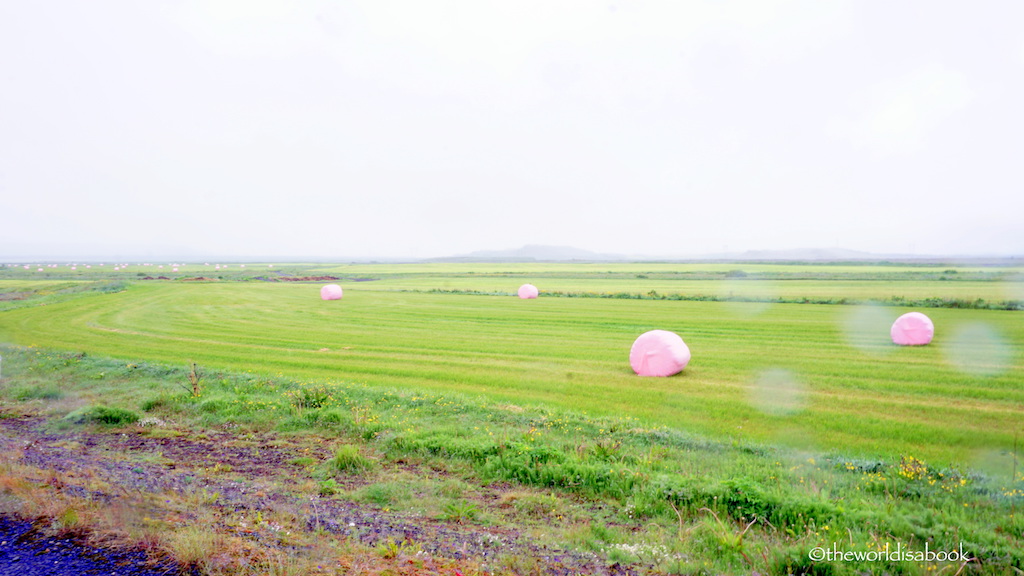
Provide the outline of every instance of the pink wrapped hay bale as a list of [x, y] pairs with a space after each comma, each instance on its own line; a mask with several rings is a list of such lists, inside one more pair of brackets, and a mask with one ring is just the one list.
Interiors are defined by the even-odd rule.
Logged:
[[640, 335], [635, 341], [631, 349], [629, 358], [632, 369], [641, 376], [667, 377], [681, 372], [691, 359], [691, 352], [680, 336], [672, 332], [663, 330], [653, 330]]
[[342, 288], [336, 284], [329, 284], [321, 287], [321, 296], [322, 300], [337, 300], [342, 298], [343, 294]]
[[537, 287], [531, 284], [523, 284], [518, 290], [518, 297], [522, 299], [534, 299], [538, 297], [539, 291]]
[[894, 343], [900, 345], [926, 345], [930, 343], [934, 335], [934, 327], [933, 323], [928, 316], [918, 312], [910, 312], [899, 317], [893, 324], [890, 331], [891, 338]]

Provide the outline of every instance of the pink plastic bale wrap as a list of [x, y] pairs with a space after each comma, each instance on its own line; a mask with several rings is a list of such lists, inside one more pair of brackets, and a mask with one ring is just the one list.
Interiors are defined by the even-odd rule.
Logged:
[[631, 349], [629, 358], [632, 369], [640, 376], [668, 377], [681, 372], [689, 362], [691, 354], [689, 349], [680, 336], [670, 331], [658, 330], [653, 330], [640, 335], [635, 341]]
[[894, 343], [900, 345], [925, 345], [930, 343], [934, 335], [934, 326], [930, 318], [923, 314], [918, 312], [910, 312], [899, 317], [893, 324], [890, 331], [891, 338]]
[[539, 291], [537, 287], [531, 284], [523, 284], [518, 290], [518, 297], [522, 299], [533, 299], [538, 297]]
[[321, 296], [322, 300], [337, 300], [342, 298], [343, 294], [342, 288], [336, 284], [329, 284], [321, 287]]

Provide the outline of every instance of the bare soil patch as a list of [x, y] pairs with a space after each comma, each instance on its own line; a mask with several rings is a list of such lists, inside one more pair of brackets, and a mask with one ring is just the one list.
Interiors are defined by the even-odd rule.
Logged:
[[0, 301], [10, 301], [23, 300], [27, 298], [33, 294], [30, 292], [6, 292], [4, 293], [0, 293]]
[[[166, 427], [134, 426], [112, 430], [77, 427], [58, 431], [41, 416], [0, 414], [0, 463], [23, 471], [22, 475], [41, 488], [67, 497], [131, 511], [126, 522], [143, 521], [177, 526], [214, 520], [208, 528], [243, 541], [253, 556], [288, 555], [296, 545], [272, 521], [254, 522], [253, 518], [292, 518], [291, 529], [360, 546], [363, 550], [391, 546], [416, 548], [418, 570], [408, 574], [451, 574], [450, 564], [497, 569], [511, 557], [535, 574], [637, 575], [658, 573], [651, 566], [610, 564], [590, 553], [550, 547], [509, 522], [485, 525], [449, 520], [361, 503], [342, 497], [324, 496], [309, 488], [316, 485], [295, 461], [324, 462], [333, 455], [330, 441], [311, 441], [310, 436], [245, 432], [229, 429], [198, 433]], [[391, 474], [422, 478], [443, 477], [451, 473], [415, 461], [380, 462], [376, 477]], [[472, 504], [482, 510], [499, 510], [510, 485], [491, 485], [474, 491]], [[351, 491], [372, 481], [365, 475], [355, 473], [338, 476], [338, 488]], [[446, 566], [445, 571], [430, 571], [429, 566]], [[385, 563], [379, 556], [370, 563]]]

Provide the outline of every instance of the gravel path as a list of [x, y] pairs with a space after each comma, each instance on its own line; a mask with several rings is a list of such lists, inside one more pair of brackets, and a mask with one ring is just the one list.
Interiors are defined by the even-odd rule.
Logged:
[[81, 545], [70, 539], [47, 537], [39, 534], [30, 523], [0, 516], [0, 576], [167, 576], [179, 574], [177, 568], [171, 565], [151, 566], [143, 553], [101, 550]]

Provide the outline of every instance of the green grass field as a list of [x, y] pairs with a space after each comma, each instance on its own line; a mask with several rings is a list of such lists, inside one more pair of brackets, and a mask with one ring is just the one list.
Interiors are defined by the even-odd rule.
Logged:
[[[250, 265], [210, 274], [207, 266], [187, 265], [171, 280], [143, 280], [150, 270], [95, 270], [80, 275], [3, 269], [0, 285], [0, 351], [4, 356], [0, 416], [43, 415], [52, 430], [91, 430], [105, 437], [205, 438], [209, 434], [233, 434], [231, 441], [306, 446], [278, 474], [272, 489], [309, 501], [356, 503], [462, 527], [466, 523], [537, 535], [538, 542], [596, 553], [608, 563], [650, 562], [651, 574], [973, 574], [994, 576], [1024, 569], [1023, 475], [1019, 466], [1024, 418], [1024, 328], [1020, 310], [984, 309], [988, 302], [1020, 299], [1020, 269], [881, 266], [755, 265], [738, 274], [735, 265], [574, 264]], [[140, 519], [138, 541], [159, 542], [185, 563], [196, 556], [190, 539], [202, 536], [222, 543], [199, 558], [238, 557], [236, 569], [201, 573], [251, 575], [251, 559], [232, 547], [235, 523], [252, 521], [245, 508], [230, 510], [185, 494], [153, 496], [162, 507], [196, 509], [205, 520], [154, 527], [149, 517]], [[87, 498], [52, 507], [51, 471], [28, 467], [14, 454], [6, 454], [0, 481], [0, 502], [59, 525], [72, 512], [123, 532], [124, 517], [108, 518]], [[281, 509], [272, 518], [294, 534], [288, 562], [296, 574], [323, 574], [321, 563], [338, 562], [335, 544], [344, 543], [348, 555], [402, 555], [382, 544], [374, 551], [310, 530], [301, 510]], [[628, 352], [636, 336], [650, 329], [673, 330], [685, 339], [694, 356], [682, 375], [640, 379], [629, 368]], [[816, 561], [810, 551], [824, 547], [867, 552], [897, 542], [915, 550], [965, 548], [974, 562]], [[896, 305], [897, 297], [924, 302], [937, 330], [932, 345], [900, 348], [888, 340], [892, 320], [915, 307]], [[260, 281], [291, 276], [338, 276], [345, 299], [324, 303], [318, 282]], [[543, 559], [504, 555], [498, 574], [547, 574]], [[542, 298], [524, 301], [510, 295], [525, 281], [541, 286]], [[731, 294], [722, 301], [660, 299], [662, 294]], [[230, 465], [194, 471], [211, 482], [232, 474]], [[310, 457], [310, 446], [341, 446], [327, 457]], [[215, 277], [215, 282], [184, 282], [194, 276]], [[780, 297], [820, 303], [780, 303]], [[478, 487], [499, 492], [488, 500]]]
[[175, 279], [202, 277], [224, 280], [275, 279], [288, 276], [333, 275], [349, 282], [355, 279], [371, 280], [375, 290], [448, 291], [514, 294], [519, 285], [527, 281], [538, 285], [546, 295], [563, 294], [598, 296], [633, 294], [743, 300], [877, 301], [893, 304], [929, 299], [959, 300], [967, 302], [983, 301], [991, 305], [1017, 301], [1024, 308], [1024, 269], [1008, 266], [834, 264], [694, 263], [447, 263], [381, 264], [250, 263], [243, 264], [184, 264], [176, 267], [134, 264], [116, 267], [109, 263], [105, 266], [44, 268], [0, 267], [0, 291], [5, 283], [36, 281], [136, 281], [147, 277]]
[[780, 265], [731, 263], [681, 264], [650, 263], [614, 264], [411, 264], [400, 267], [357, 265], [321, 268], [322, 272], [351, 277], [378, 278], [379, 288], [414, 290], [448, 290], [514, 293], [520, 282], [533, 282], [545, 292], [604, 294], [632, 293], [646, 295], [653, 291], [663, 295], [709, 296], [727, 299], [823, 299], [876, 300], [938, 298], [993, 301], [1024, 300], [1023, 284], [1020, 269], [1001, 267], [946, 267], [854, 265]]
[[[317, 283], [140, 283], [120, 293], [84, 293], [40, 307], [25, 307], [3, 313], [0, 335], [3, 341], [183, 365], [192, 360], [205, 367], [321, 381], [351, 382], [439, 392], [452, 391], [525, 405], [546, 405], [598, 415], [627, 415], [645, 422], [709, 435], [858, 455], [896, 456], [911, 454], [942, 462], [972, 463], [1012, 445], [1024, 417], [1024, 325], [1015, 311], [934, 309], [927, 311], [938, 327], [935, 341], [928, 347], [900, 348], [888, 342], [888, 325], [910, 308], [545, 297], [526, 302], [513, 297], [415, 292], [458, 282], [459, 288], [488, 289], [503, 283], [511, 293], [531, 270], [520, 266], [516, 277], [467, 278], [468, 271], [392, 266], [333, 270], [348, 277], [365, 277], [374, 269], [382, 279], [374, 282], [342, 282], [347, 294], [340, 302], [321, 302]], [[678, 332], [691, 348], [693, 359], [683, 374], [667, 379], [638, 378], [628, 367], [628, 351], [635, 337], [651, 328]], [[842, 279], [844, 274], [880, 273], [851, 266], [826, 279], [797, 281], [813, 294], [877, 292], [886, 282]], [[551, 285], [601, 291], [608, 281], [569, 267], [582, 278], [549, 278]], [[1006, 291], [1005, 282], [977, 280], [939, 283]], [[822, 274], [821, 267], [793, 267], [774, 271], [779, 274]], [[622, 290], [646, 291], [644, 279], [622, 279]], [[708, 289], [723, 281], [713, 276], [684, 282]], [[559, 274], [540, 265], [534, 274]], [[964, 291], [962, 298], [980, 297], [981, 292]]]

